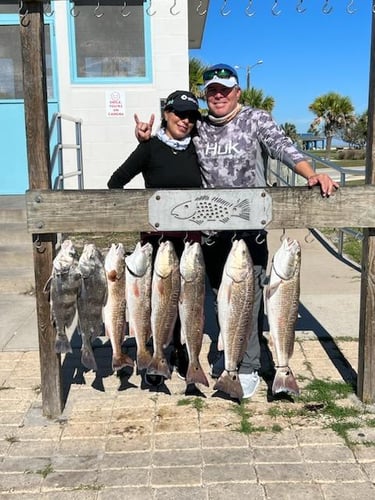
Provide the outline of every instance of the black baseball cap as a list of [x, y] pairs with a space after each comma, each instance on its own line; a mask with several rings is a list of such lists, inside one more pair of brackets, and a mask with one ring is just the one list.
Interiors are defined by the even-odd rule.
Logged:
[[198, 100], [194, 94], [188, 91], [176, 90], [167, 97], [166, 102], [164, 108], [165, 111], [174, 110], [178, 112], [191, 111], [199, 112], [199, 105]]

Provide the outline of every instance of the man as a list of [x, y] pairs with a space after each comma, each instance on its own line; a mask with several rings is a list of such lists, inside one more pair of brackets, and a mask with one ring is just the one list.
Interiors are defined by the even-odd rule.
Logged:
[[[216, 64], [203, 73], [205, 95], [209, 112], [208, 116], [197, 122], [198, 135], [193, 139], [202, 170], [203, 185], [209, 188], [266, 187], [265, 170], [265, 158], [269, 156], [280, 160], [298, 174], [306, 178], [310, 187], [320, 185], [322, 196], [330, 196], [339, 185], [327, 175], [316, 173], [308, 162], [276, 123], [268, 112], [239, 104], [241, 92], [237, 71], [230, 66], [225, 64]], [[266, 232], [248, 231], [221, 231], [210, 237], [210, 245], [203, 245], [207, 272], [212, 288], [218, 289], [225, 261], [231, 247], [233, 237], [245, 239], [254, 263], [255, 279], [255, 297], [252, 330], [246, 352], [239, 367], [239, 377], [245, 398], [252, 397], [259, 386], [260, 352], [260, 344], [259, 339], [263, 321], [263, 285], [265, 280], [268, 255]], [[140, 122], [135, 114], [136, 126], [136, 135], [139, 140], [146, 140], [150, 137], [154, 116], [147, 122]], [[219, 376], [224, 367], [223, 358], [219, 358], [212, 368], [212, 376]]]

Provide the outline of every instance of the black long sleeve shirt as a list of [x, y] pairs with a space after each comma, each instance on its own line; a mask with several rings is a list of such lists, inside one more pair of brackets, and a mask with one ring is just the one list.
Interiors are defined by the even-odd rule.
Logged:
[[132, 179], [141, 172], [144, 179], [146, 188], [193, 188], [202, 186], [201, 176], [201, 172], [194, 146], [192, 140], [186, 149], [181, 151], [174, 150], [156, 137], [154, 137], [146, 142], [140, 143], [137, 147], [125, 161], [112, 175], [107, 184], [108, 188], [122, 188]]

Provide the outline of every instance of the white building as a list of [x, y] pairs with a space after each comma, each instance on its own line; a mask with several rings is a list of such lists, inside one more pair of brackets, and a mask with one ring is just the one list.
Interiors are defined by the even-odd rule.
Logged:
[[[158, 124], [162, 102], [172, 90], [189, 88], [189, 48], [200, 48], [209, 0], [75, 0], [55, 0], [45, 4], [45, 32], [49, 122], [58, 113], [81, 120], [83, 170], [85, 188], [104, 189], [111, 174], [138, 145], [134, 135], [134, 112], [144, 120], [154, 113]], [[19, 29], [19, 22], [27, 23], [27, 0], [20, 11], [18, 2], [0, 3], [0, 149], [2, 153], [0, 173], [0, 194], [20, 194], [28, 190], [28, 176], [23, 96], [22, 63]], [[73, 122], [63, 119], [61, 123], [62, 143], [69, 146], [76, 143], [76, 130]], [[62, 148], [64, 173], [71, 172], [77, 169], [77, 149]], [[65, 188], [77, 188], [77, 176], [64, 181]], [[51, 158], [58, 139], [56, 127], [51, 136]], [[138, 176], [128, 187], [143, 187], [143, 181]], [[52, 176], [53, 183], [57, 173], [57, 161]]]

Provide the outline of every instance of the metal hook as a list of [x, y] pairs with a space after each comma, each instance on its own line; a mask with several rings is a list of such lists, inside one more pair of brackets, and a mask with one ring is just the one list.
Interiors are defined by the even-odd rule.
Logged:
[[37, 234], [35, 239], [34, 240], [35, 235], [33, 235], [33, 245], [38, 253], [43, 253], [46, 251], [46, 247], [40, 239], [39, 234]]
[[209, 232], [207, 237], [205, 236], [203, 236], [203, 243], [208, 246], [211, 246], [215, 244], [214, 235], [216, 233], [212, 232]]
[[126, 13], [125, 12], [125, 11], [127, 4], [126, 0], [124, 0], [124, 2], [123, 7], [122, 7], [120, 12], [121, 12], [122, 17], [128, 17], [131, 13], [131, 11], [130, 11]]
[[275, 16], [279, 16], [280, 15], [282, 11], [280, 10], [276, 10], [278, 6], [278, 0], [275, 0], [274, 3], [274, 4], [271, 10], [273, 15]]
[[306, 243], [311, 243], [313, 242], [315, 238], [313, 238], [309, 240], [309, 236], [313, 234], [312, 233], [310, 229], [309, 230], [304, 239]]
[[42, 244], [39, 237], [39, 233], [37, 236], [36, 234], [36, 238], [33, 243], [33, 244], [35, 247], [36, 248], [40, 248], [41, 244]]
[[[48, 16], [49, 17], [53, 16], [54, 12], [54, 10], [52, 10], [51, 4], [51, 0], [48, 0], [44, 9], [44, 15]], [[48, 9], [49, 6], [49, 11]]]
[[263, 233], [259, 232], [256, 237], [255, 240], [255, 242], [259, 245], [263, 244], [266, 240], [265, 235], [264, 237], [264, 234], [262, 239], [259, 238], [262, 236], [262, 234]]
[[200, 9], [202, 6], [202, 0], [199, 0], [199, 3], [196, 9], [196, 12], [201, 16], [205, 15], [207, 11], [207, 9], [203, 10], [205, 11], [200, 11]]
[[325, 14], [330, 14], [332, 12], [333, 8], [332, 5], [330, 8], [329, 5], [329, 0], [325, 0], [324, 4], [322, 8], [322, 12]]
[[222, 16], [226, 16], [230, 14], [231, 10], [229, 10], [225, 12], [226, 4], [227, 4], [227, 0], [224, 0], [222, 8], [221, 7], [220, 12]]
[[234, 231], [232, 238], [231, 239], [231, 243], [233, 244], [236, 239], [237, 235], [236, 231], [235, 233]]
[[160, 238], [158, 240], [158, 244], [160, 247], [160, 243], [161, 244], [164, 237], [164, 233], [161, 233]]
[[347, 13], [352, 14], [356, 12], [357, 10], [358, 9], [353, 9], [352, 7], [354, 4], [354, 0], [349, 0], [349, 1], [346, 8]]
[[151, 11], [152, 0], [150, 0], [149, 6], [146, 10], [147, 15], [152, 16], [156, 14], [156, 9], [152, 14]]
[[280, 241], [281, 243], [284, 239], [286, 235], [286, 231], [284, 227], [282, 230], [282, 233], [280, 237]]
[[94, 13], [97, 18], [101, 18], [104, 14], [104, 12], [98, 13], [98, 12], [100, 8], [100, 4], [99, 0], [98, 1], [97, 7], [94, 9]]
[[70, 13], [72, 16], [73, 17], [77, 17], [80, 13], [80, 11], [77, 11], [76, 13], [75, 8], [74, 2], [73, 5], [71, 9], [70, 8]]
[[175, 16], [179, 14], [180, 12], [181, 11], [173, 12], [174, 8], [175, 9], [177, 2], [177, 0], [174, 0], [173, 3], [173, 4], [169, 10], [170, 10], [171, 15]]
[[183, 243], [186, 244], [188, 241], [188, 237], [189, 235], [187, 230], [183, 239]]
[[26, 9], [26, 11], [22, 13], [24, 6], [23, 0], [21, 0], [19, 4], [19, 8], [18, 11], [20, 18], [20, 24], [24, 27], [26, 27], [30, 24], [30, 20], [26, 21], [26, 18], [28, 14], [28, 9]]
[[249, 0], [248, 5], [245, 10], [245, 12], [248, 17], [251, 17], [255, 15], [255, 12], [251, 12], [250, 9], [252, 8], [253, 0]]
[[296, 9], [298, 13], [304, 13], [306, 10], [306, 8], [303, 8], [303, 0], [299, 0], [298, 5], [297, 3]]

